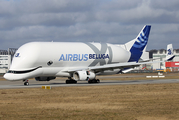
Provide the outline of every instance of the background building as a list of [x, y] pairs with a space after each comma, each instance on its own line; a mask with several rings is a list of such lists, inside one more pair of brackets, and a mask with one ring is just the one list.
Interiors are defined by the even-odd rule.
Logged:
[[12, 59], [17, 49], [15, 48], [10, 48], [7, 50], [0, 50], [0, 73], [6, 73], [10, 67]]
[[[154, 69], [152, 70], [165, 69], [169, 68], [173, 71], [177, 71], [176, 70], [178, 71], [179, 66], [176, 65], [179, 64], [179, 49], [174, 49], [174, 53], [175, 57], [172, 61], [173, 62], [164, 62], [151, 64], [153, 65], [151, 67]], [[165, 49], [162, 49], [158, 50], [152, 50], [151, 49], [150, 54], [152, 54], [154, 61], [163, 61], [165, 60], [167, 51]]]

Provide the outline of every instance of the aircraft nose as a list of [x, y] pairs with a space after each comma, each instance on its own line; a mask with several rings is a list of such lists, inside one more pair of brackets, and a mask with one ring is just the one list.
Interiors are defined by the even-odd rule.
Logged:
[[13, 75], [11, 75], [8, 73], [6, 73], [3, 77], [7, 80], [13, 80]]

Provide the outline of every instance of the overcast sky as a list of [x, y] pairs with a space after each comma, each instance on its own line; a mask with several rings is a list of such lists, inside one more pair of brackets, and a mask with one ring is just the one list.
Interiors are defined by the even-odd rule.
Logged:
[[179, 0], [0, 0], [0, 49], [17, 48], [24, 44], [28, 42], [37, 41], [47, 41], [62, 42], [66, 41], [81, 42], [104, 42], [118, 44], [123, 44], [135, 38], [143, 27], [143, 26], [147, 24], [152, 26], [149, 39], [147, 50], [156, 49], [166, 48], [167, 44], [173, 43], [174, 49], [178, 49], [179, 37]]

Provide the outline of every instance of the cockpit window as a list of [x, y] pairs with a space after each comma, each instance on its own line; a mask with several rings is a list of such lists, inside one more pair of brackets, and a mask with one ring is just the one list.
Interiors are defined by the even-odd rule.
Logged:
[[6, 73], [14, 73], [14, 72], [10, 70]]
[[38, 67], [30, 70], [20, 71], [16, 71], [10, 70], [6, 73], [12, 73], [17, 74], [28, 73], [33, 71], [39, 68], [42, 68], [42, 66], [40, 66]]

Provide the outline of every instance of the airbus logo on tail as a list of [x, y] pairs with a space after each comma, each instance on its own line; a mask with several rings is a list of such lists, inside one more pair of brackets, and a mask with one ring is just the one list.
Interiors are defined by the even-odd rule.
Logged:
[[147, 37], [146, 37], [144, 32], [142, 32], [139, 37], [138, 37], [136, 42], [138, 42], [138, 44], [142, 46], [146, 44], [147, 40]]
[[145, 26], [145, 28], [141, 31], [136, 40], [136, 41], [133, 46], [136, 48], [142, 49], [140, 50], [143, 51], [143, 49], [146, 45], [147, 44], [150, 31], [151, 26]]
[[168, 55], [172, 55], [172, 53], [171, 49], [168, 49]]

